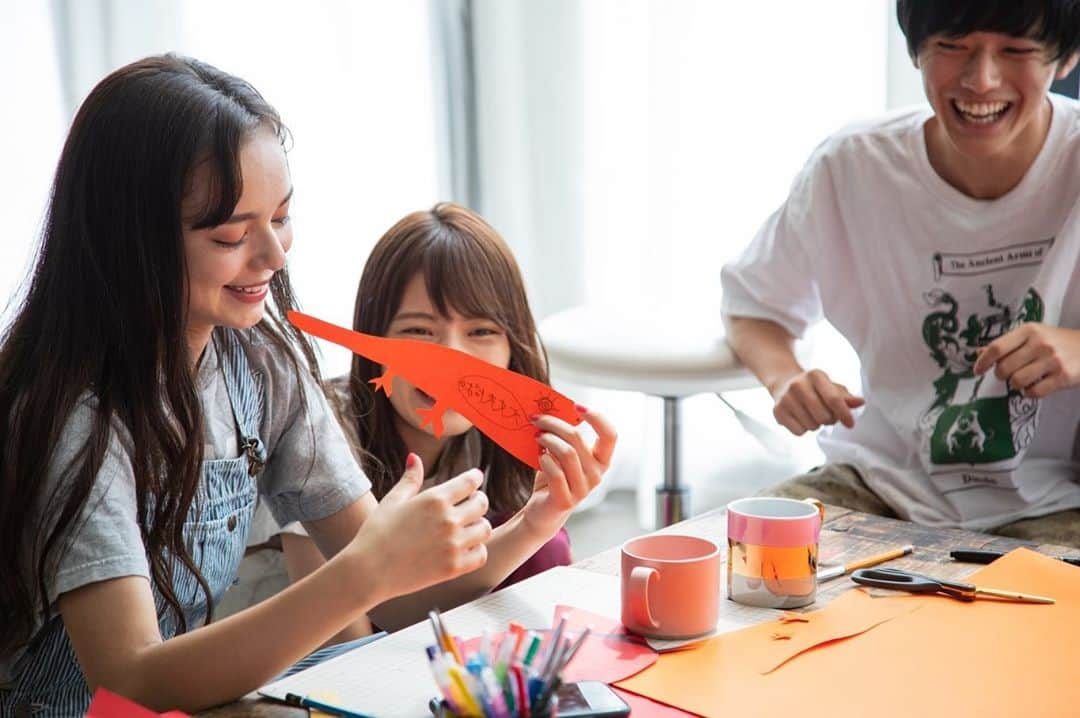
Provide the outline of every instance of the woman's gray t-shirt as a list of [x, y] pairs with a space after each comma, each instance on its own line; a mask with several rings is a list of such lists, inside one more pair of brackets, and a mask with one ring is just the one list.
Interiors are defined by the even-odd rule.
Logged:
[[[255, 330], [237, 332], [253, 374], [264, 386], [265, 406], [259, 433], [267, 452], [266, 466], [256, 479], [261, 503], [267, 506], [278, 522], [314, 521], [340, 511], [372, 488], [361, 471], [323, 393], [302, 362], [298, 373], [289, 357]], [[124, 427], [115, 421], [105, 457], [94, 485], [71, 536], [68, 548], [57, 560], [55, 574], [46, 578], [47, 596], [55, 614], [58, 595], [89, 584], [118, 577], [150, 575], [138, 521], [131, 441]], [[209, 342], [196, 376], [205, 418], [204, 460], [235, 458], [240, 454], [239, 434], [214, 341]], [[80, 400], [67, 423], [49, 468], [45, 505], [38, 510], [44, 522], [57, 507], [54, 489], [63, 489], [65, 470], [88, 438], [96, 413], [96, 399], [89, 393]], [[0, 687], [10, 680], [9, 671], [24, 651], [20, 649], [6, 659], [0, 659]]]

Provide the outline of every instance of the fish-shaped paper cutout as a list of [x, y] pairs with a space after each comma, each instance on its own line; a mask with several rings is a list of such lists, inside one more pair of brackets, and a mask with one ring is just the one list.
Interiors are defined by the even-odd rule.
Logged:
[[517, 459], [534, 468], [539, 468], [540, 446], [536, 440], [536, 430], [529, 417], [539, 414], [553, 415], [575, 426], [583, 421], [573, 401], [541, 382], [518, 373], [496, 366], [463, 352], [426, 341], [385, 338], [353, 331], [300, 312], [289, 311], [288, 320], [300, 330], [343, 347], [382, 366], [385, 372], [370, 382], [390, 396], [394, 377], [399, 376], [436, 400], [431, 409], [417, 409], [423, 427], [430, 424], [435, 437], [443, 434], [442, 416], [452, 408], [470, 421], [476, 428]]

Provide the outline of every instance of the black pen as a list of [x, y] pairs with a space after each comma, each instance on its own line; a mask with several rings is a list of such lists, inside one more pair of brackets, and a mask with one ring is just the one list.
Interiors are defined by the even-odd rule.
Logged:
[[366, 714], [349, 710], [338, 706], [334, 706], [326, 703], [303, 696], [292, 693], [287, 693], [285, 700], [287, 704], [318, 710], [328, 714], [345, 718], [374, 718]]
[[532, 715], [540, 715], [548, 712], [552, 696], [557, 693], [562, 684], [561, 679], [557, 674], [552, 681], [543, 690], [530, 708]]
[[[1006, 552], [997, 550], [979, 549], [962, 549], [950, 551], [950, 556], [953, 560], [970, 563], [983, 564], [988, 564], [997, 559], [1003, 556]], [[1080, 557], [1071, 557], [1057, 556], [1051, 557], [1075, 566], [1080, 566]]]

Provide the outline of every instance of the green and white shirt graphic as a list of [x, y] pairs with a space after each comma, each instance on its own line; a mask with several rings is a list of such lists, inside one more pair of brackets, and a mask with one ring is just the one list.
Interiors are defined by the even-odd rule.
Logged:
[[[1013, 474], [1034, 438], [1038, 419], [1039, 402], [996, 378], [992, 370], [978, 376], [972, 371], [980, 350], [1024, 323], [1044, 321], [1045, 303], [1036, 288], [1029, 286], [1020, 293], [1015, 282], [1001, 281], [1019, 271], [1027, 275], [1045, 260], [1055, 240], [1050, 239], [965, 254], [934, 254], [934, 276], [941, 284], [922, 295], [929, 309], [921, 324], [922, 338], [939, 372], [933, 379], [933, 401], [918, 421], [925, 465], [943, 493], [980, 488], [1014, 489]], [[962, 302], [958, 295], [953, 286], [968, 288]], [[1008, 291], [1018, 292], [1021, 296], [1001, 296]]]
[[983, 306], [964, 307], [946, 290], [935, 288], [923, 297], [933, 310], [922, 321], [922, 336], [941, 372], [933, 381], [934, 401], [919, 422], [928, 441], [929, 463], [936, 468], [962, 464], [1001, 469], [1009, 468], [1032, 441], [1037, 419], [1038, 402], [996, 380], [992, 372], [977, 377], [972, 370], [979, 350], [1024, 322], [1040, 322], [1045, 314], [1042, 300], [1035, 288], [1029, 288], [1023, 297], [1013, 302], [1002, 302], [995, 296], [993, 283], [982, 286], [985, 293]]

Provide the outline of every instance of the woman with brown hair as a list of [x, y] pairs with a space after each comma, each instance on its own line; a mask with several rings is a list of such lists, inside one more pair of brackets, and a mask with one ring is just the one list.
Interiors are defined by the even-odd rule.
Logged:
[[[563, 525], [570, 512], [599, 482], [610, 463], [617, 437], [605, 418], [579, 405], [578, 410], [598, 435], [591, 447], [575, 428], [552, 416], [540, 415], [533, 418], [542, 452], [539, 472], [517, 460], [472, 426], [466, 418], [451, 410], [443, 417], [444, 433], [440, 438], [422, 425], [415, 409], [430, 408], [435, 400], [401, 378], [395, 378], [390, 394], [376, 391], [372, 382], [384, 369], [364, 357], [354, 355], [350, 374], [331, 381], [330, 388], [341, 420], [376, 496], [384, 496], [394, 486], [410, 452], [420, 457], [429, 469], [425, 489], [471, 468], [480, 468], [485, 474], [484, 490], [490, 501], [489, 519], [495, 528], [488, 545], [488, 564], [475, 573], [474, 591], [440, 595], [440, 608], [449, 608], [487, 590], [517, 581], [554, 566], [570, 563], [569, 540]], [[431, 341], [548, 383], [547, 361], [527, 299], [521, 274], [510, 250], [495, 229], [474, 212], [453, 203], [439, 203], [430, 210], [411, 213], [392, 226], [377, 243], [367, 261], [358, 287], [353, 325], [356, 331], [379, 336]], [[293, 582], [321, 564], [323, 556], [293, 525], [281, 530], [286, 562]], [[415, 595], [394, 599], [393, 604], [411, 604], [405, 615], [424, 615], [431, 597]], [[396, 621], [377, 610], [371, 614], [375, 625], [396, 628]], [[251, 537], [255, 542], [280, 529], [265, 526]]]
[[[323, 394], [312, 348], [283, 318], [295, 304], [285, 259], [294, 239], [290, 214], [293, 187], [285, 152], [287, 132], [277, 113], [249, 83], [196, 60], [167, 55], [143, 59], [114, 71], [93, 89], [75, 116], [58, 164], [39, 253], [24, 293], [0, 337], [0, 715], [83, 716], [95, 687], [107, 688], [155, 709], [195, 711], [238, 698], [270, 680], [387, 599], [469, 575], [485, 561], [489, 527], [479, 471], [468, 472], [418, 496], [424, 471], [417, 456], [407, 457], [401, 481], [377, 503]], [[237, 574], [257, 496], [283, 523], [302, 521], [329, 559], [304, 582], [234, 616], [214, 621], [214, 609]]]

